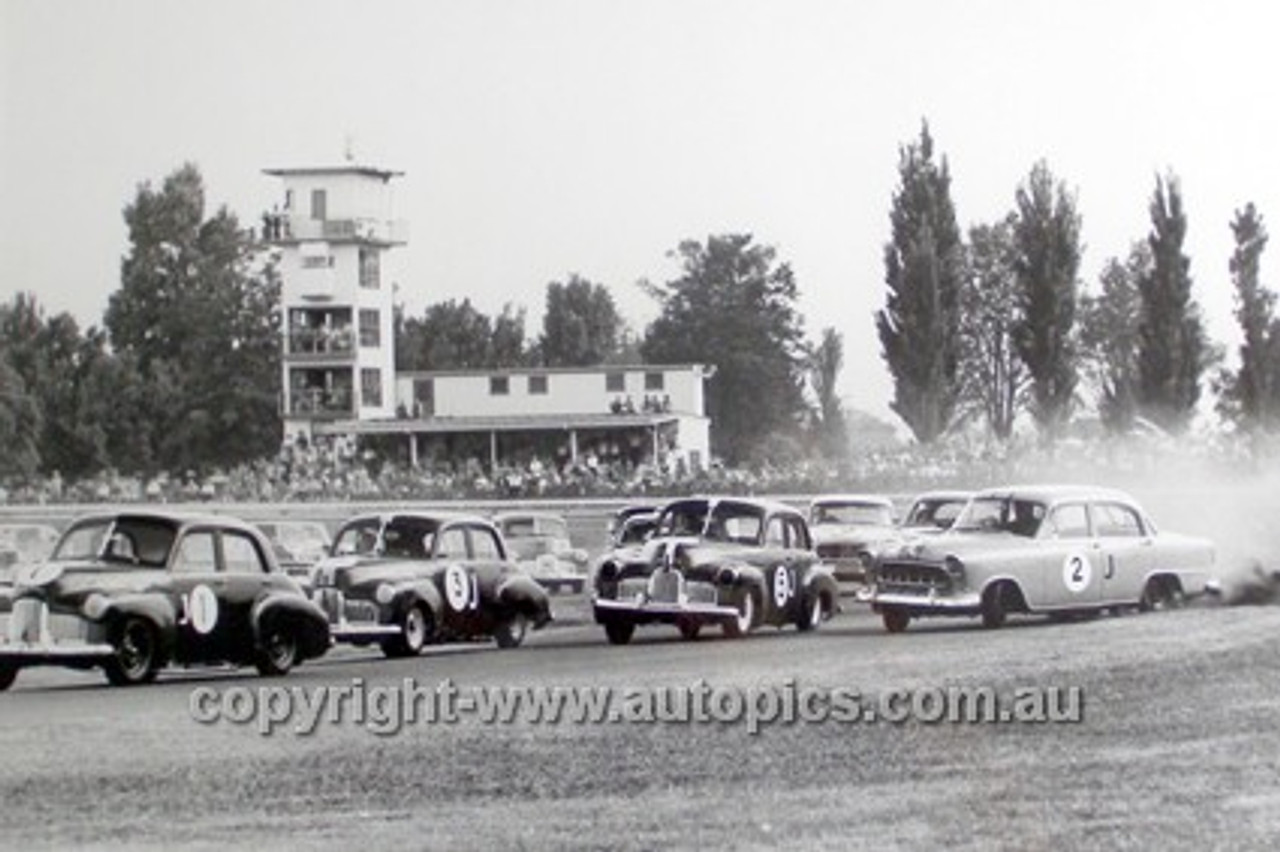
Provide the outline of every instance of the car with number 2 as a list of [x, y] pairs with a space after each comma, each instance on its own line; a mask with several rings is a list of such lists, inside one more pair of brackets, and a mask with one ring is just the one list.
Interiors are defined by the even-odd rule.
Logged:
[[299, 661], [324, 655], [331, 643], [325, 615], [275, 563], [270, 544], [255, 526], [224, 516], [141, 510], [88, 516], [73, 521], [45, 560], [15, 566], [11, 582], [0, 588], [0, 690], [11, 685], [22, 668], [45, 665], [102, 669], [112, 685], [131, 685], [151, 681], [166, 664], [252, 664], [264, 675], [283, 675]]
[[1117, 490], [1084, 486], [1026, 486], [995, 488], [974, 494], [947, 533], [907, 541], [878, 559], [870, 601], [891, 633], [904, 630], [912, 618], [933, 615], [980, 616], [985, 627], [1000, 627], [1009, 613], [1041, 613], [1061, 617], [1130, 608], [1149, 609], [1176, 604], [1185, 598], [1214, 590], [1214, 546], [1209, 540], [1162, 531], [1132, 497]]
[[521, 645], [529, 629], [540, 629], [553, 619], [547, 591], [511, 560], [500, 532], [490, 520], [461, 513], [398, 511], [359, 515], [346, 521], [335, 536], [331, 555], [314, 566], [311, 578], [313, 599], [327, 614], [334, 639], [358, 645], [378, 644], [387, 657], [417, 656], [427, 644], [444, 641], [493, 638], [501, 649]]
[[803, 512], [782, 503], [751, 498], [681, 498], [661, 508], [653, 534], [635, 551], [618, 551], [619, 557], [603, 563], [595, 574], [593, 593], [594, 616], [612, 645], [629, 643], [638, 624], [662, 623], [675, 625], [686, 639], [695, 639], [704, 625], [719, 625], [727, 637], [740, 637], [763, 625], [793, 625], [803, 631], [812, 630], [837, 610], [839, 592], [830, 568], [819, 560]]

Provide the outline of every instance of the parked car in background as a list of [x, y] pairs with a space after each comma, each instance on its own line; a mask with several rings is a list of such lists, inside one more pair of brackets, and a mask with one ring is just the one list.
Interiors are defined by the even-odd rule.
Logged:
[[950, 528], [971, 497], [972, 491], [941, 490], [927, 492], [917, 495], [902, 518], [899, 528], [903, 533], [934, 533], [944, 531]]
[[573, 547], [568, 525], [563, 516], [546, 512], [523, 511], [498, 513], [493, 519], [502, 535], [512, 559], [540, 584], [552, 591], [563, 589], [581, 593], [588, 579], [588, 554], [584, 549]]
[[11, 685], [21, 668], [44, 665], [102, 669], [112, 684], [126, 685], [150, 682], [165, 665], [223, 664], [254, 665], [264, 675], [282, 675], [299, 662], [325, 654], [331, 643], [326, 618], [294, 581], [277, 568], [270, 544], [255, 527], [230, 517], [158, 511], [133, 511], [85, 516], [72, 523], [46, 560], [15, 567], [11, 584], [0, 588], [0, 690]]
[[593, 583], [593, 614], [612, 644], [627, 644], [638, 625], [657, 623], [674, 624], [686, 639], [695, 639], [703, 626], [718, 624], [729, 638], [745, 635], [761, 625], [794, 625], [801, 630], [812, 630], [837, 610], [839, 590], [829, 568], [818, 559], [803, 512], [783, 504], [762, 499], [726, 498], [685, 498], [668, 503], [660, 512], [654, 533], [635, 551], [619, 551], [617, 557], [602, 563]]
[[292, 519], [273, 519], [255, 522], [257, 526], [271, 543], [278, 562], [287, 573], [305, 583], [309, 583], [310, 568], [317, 562], [327, 556], [332, 545], [332, 538], [325, 524], [315, 521]]
[[817, 553], [827, 565], [832, 566], [836, 580], [844, 584], [861, 584], [866, 580], [878, 547], [897, 538], [899, 530], [895, 525], [895, 507], [888, 497], [875, 495], [833, 494], [814, 497], [808, 507], [808, 518]]
[[547, 591], [513, 563], [498, 528], [489, 520], [473, 515], [441, 512], [401, 511], [359, 515], [346, 521], [335, 536], [330, 555], [313, 568], [313, 596], [328, 617], [334, 639], [358, 645], [378, 644], [388, 657], [415, 656], [430, 642], [493, 638], [501, 649], [521, 645], [528, 629], [540, 629], [553, 618]]
[[897, 550], [880, 557], [870, 601], [890, 632], [905, 630], [911, 618], [930, 615], [980, 616], [985, 627], [1002, 626], [1008, 613], [1044, 613], [1058, 616], [1130, 607], [1153, 609], [1211, 589], [1215, 546], [1205, 539], [1162, 532], [1129, 495], [1110, 489], [1080, 486], [1028, 486], [990, 489], [974, 494], [947, 534], [904, 541]]
[[38, 523], [0, 523], [0, 579], [5, 576], [8, 568], [19, 563], [39, 561], [49, 556], [59, 537], [58, 531], [50, 525]]

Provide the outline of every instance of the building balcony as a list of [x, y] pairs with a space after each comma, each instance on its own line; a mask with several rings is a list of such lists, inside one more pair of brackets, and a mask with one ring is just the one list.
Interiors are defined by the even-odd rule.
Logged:
[[282, 244], [317, 241], [365, 243], [383, 246], [402, 245], [408, 243], [408, 221], [400, 219], [390, 220], [362, 217], [354, 218], [314, 219], [297, 215], [281, 215], [268, 220], [268, 240]]
[[351, 327], [333, 328], [298, 329], [289, 333], [286, 340], [286, 355], [290, 361], [333, 361], [350, 362], [356, 358], [355, 335]]
[[340, 419], [354, 417], [354, 411], [351, 391], [343, 389], [328, 390], [311, 388], [295, 388], [290, 394], [288, 415], [310, 417], [318, 419]]

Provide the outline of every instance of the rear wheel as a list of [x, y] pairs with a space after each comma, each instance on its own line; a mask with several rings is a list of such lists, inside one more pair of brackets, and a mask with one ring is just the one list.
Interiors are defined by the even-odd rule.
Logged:
[[632, 622], [618, 621], [608, 621], [604, 625], [606, 635], [610, 644], [617, 645], [624, 645], [630, 642], [635, 630], [635, 626]]
[[887, 632], [892, 633], [900, 633], [906, 630], [910, 621], [910, 616], [908, 612], [902, 609], [896, 608], [889, 608], [882, 611], [882, 618], [884, 626]]
[[15, 681], [18, 674], [18, 667], [11, 664], [5, 663], [0, 665], [0, 692], [4, 691], [10, 688]]
[[749, 590], [744, 590], [741, 599], [738, 604], [738, 616], [723, 623], [723, 632], [727, 637], [734, 638], [745, 636], [755, 627], [756, 611], [754, 594]]
[[262, 646], [259, 650], [255, 662], [258, 672], [264, 676], [281, 676], [287, 674], [298, 661], [298, 644], [297, 637], [288, 623], [281, 619], [276, 619], [267, 628], [262, 638]]
[[521, 645], [527, 632], [528, 622], [526, 616], [522, 613], [517, 613], [499, 626], [495, 631], [495, 639], [499, 648], [506, 649], [516, 648]]
[[381, 646], [385, 655], [390, 658], [409, 657], [419, 655], [427, 643], [431, 630], [430, 618], [421, 604], [414, 604], [405, 610], [400, 621], [401, 634], [383, 642]]
[[119, 626], [114, 643], [116, 652], [104, 665], [105, 674], [111, 684], [119, 686], [137, 685], [154, 681], [160, 666], [160, 655], [157, 629], [147, 620], [140, 617], [128, 617]]
[[1182, 592], [1175, 581], [1167, 577], [1153, 577], [1146, 582], [1139, 603], [1139, 610], [1146, 612], [1179, 607], [1184, 601]]

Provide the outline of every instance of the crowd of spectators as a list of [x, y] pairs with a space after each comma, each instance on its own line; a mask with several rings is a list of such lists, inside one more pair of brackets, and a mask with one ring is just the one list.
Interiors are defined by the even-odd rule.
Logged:
[[414, 468], [350, 446], [286, 448], [276, 457], [222, 471], [160, 475], [147, 479], [109, 472], [71, 483], [58, 475], [0, 485], [0, 504], [34, 504], [120, 502], [330, 502], [384, 500], [488, 500], [512, 498], [662, 497], [696, 493], [795, 495], [855, 491], [904, 494], [936, 487], [972, 488], [1011, 482], [1091, 480], [1104, 483], [1150, 475], [1171, 476], [1180, 468], [1248, 474], [1280, 458], [1274, 443], [1264, 445], [1227, 435], [1212, 433], [1175, 439], [1157, 436], [1063, 440], [1049, 446], [1033, 439], [1004, 441], [954, 439], [926, 446], [911, 444], [863, 451], [838, 462], [816, 459], [780, 464], [729, 466], [717, 463], [701, 469], [633, 462], [628, 455], [599, 457], [590, 451], [574, 463], [563, 457], [526, 456], [492, 470], [475, 457], [453, 460], [436, 458]]

